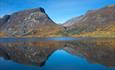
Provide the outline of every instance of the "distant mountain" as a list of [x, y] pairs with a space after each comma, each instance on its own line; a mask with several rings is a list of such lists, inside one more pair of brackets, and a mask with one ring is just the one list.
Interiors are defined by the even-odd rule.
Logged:
[[[84, 34], [83, 33], [91, 32], [95, 32], [95, 34], [98, 30], [98, 32], [101, 31], [108, 31], [108, 33], [111, 32], [115, 32], [115, 5], [109, 5], [109, 6], [99, 9], [95, 10], [91, 10], [86, 13], [86, 14], [79, 17], [76, 17], [71, 19], [63, 24], [64, 27], [66, 27], [68, 32], [75, 34], [82, 34], [80, 33]], [[115, 36], [115, 33], [114, 34]]]
[[[50, 19], [46, 13], [45, 12], [43, 8], [34, 8], [36, 9], [31, 9], [17, 12], [12, 14], [13, 15], [7, 15], [0, 19], [0, 23], [1, 29], [0, 27], [1, 32], [7, 34], [7, 36], [11, 36], [9, 37], [14, 36], [18, 37], [27, 36], [31, 36], [29, 37], [35, 36], [39, 37], [43, 36], [42, 37], [50, 35], [48, 34], [52, 35], [55, 34], [56, 30], [57, 31], [61, 29], [59, 25], [58, 25]], [[53, 29], [55, 32], [52, 31]]]

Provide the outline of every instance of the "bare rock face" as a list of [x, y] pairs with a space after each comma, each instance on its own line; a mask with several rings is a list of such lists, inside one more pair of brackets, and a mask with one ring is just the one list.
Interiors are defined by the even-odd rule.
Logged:
[[10, 16], [11, 15], [7, 15], [3, 16], [3, 18], [0, 18], [0, 27], [9, 20]]
[[94, 10], [89, 10], [86, 14], [79, 17], [73, 18], [75, 19], [71, 19], [63, 24], [65, 25], [63, 26], [68, 27], [68, 29], [71, 29], [84, 32], [90, 32], [95, 31], [99, 28], [104, 29], [107, 27], [115, 25], [115, 5], [111, 5], [100, 9]]
[[[40, 33], [40, 31], [45, 32], [43, 31], [47, 32], [50, 32], [50, 30], [54, 30], [58, 25], [53, 22], [48, 16], [45, 12], [43, 8], [34, 8], [36, 9], [31, 9], [18, 12], [12, 14], [8, 20], [8, 21], [5, 22], [1, 28], [2, 32], [8, 33], [6, 34], [9, 36], [21, 36], [32, 35], [36, 35], [38, 32], [39, 34], [40, 35], [39, 31]], [[8, 18], [6, 17], [7, 18], [3, 20], [5, 20]]]

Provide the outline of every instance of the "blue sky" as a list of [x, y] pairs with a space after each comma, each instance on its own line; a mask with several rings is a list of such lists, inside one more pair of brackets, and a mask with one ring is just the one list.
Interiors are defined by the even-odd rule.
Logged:
[[14, 12], [26, 9], [32, 8], [43, 7], [48, 15], [49, 15], [50, 18], [57, 23], [62, 23], [73, 17], [79, 16], [85, 13], [89, 10], [97, 9], [108, 5], [115, 4], [115, 0], [0, 0], [0, 16], [2, 16], [6, 14], [10, 14]]

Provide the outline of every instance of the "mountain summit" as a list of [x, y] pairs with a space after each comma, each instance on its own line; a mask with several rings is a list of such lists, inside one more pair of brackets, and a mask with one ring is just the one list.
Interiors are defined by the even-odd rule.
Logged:
[[56, 29], [57, 30], [60, 26], [58, 25], [49, 18], [47, 14], [46, 14], [44, 9], [42, 8], [34, 8], [36, 9], [32, 9], [21, 11], [14, 13], [11, 15], [3, 17], [2, 19], [5, 19], [1, 21], [1, 26], [2, 24], [1, 28], [2, 32], [6, 33], [8, 36], [20, 36], [18, 37], [23, 36], [36, 36], [34, 35], [40, 36], [44, 36], [48, 34], [49, 32], [53, 34], [51, 31]]

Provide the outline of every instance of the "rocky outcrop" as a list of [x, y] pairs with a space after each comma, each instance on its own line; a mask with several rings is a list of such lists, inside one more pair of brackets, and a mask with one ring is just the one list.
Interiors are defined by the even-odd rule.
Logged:
[[10, 15], [7, 15], [3, 16], [3, 18], [0, 18], [0, 27], [8, 21], [10, 17]]

